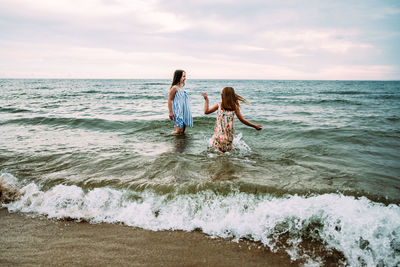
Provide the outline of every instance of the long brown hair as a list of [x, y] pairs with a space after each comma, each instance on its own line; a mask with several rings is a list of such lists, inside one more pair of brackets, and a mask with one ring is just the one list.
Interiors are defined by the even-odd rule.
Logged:
[[221, 94], [222, 102], [221, 107], [226, 110], [232, 111], [236, 110], [236, 107], [240, 107], [239, 102], [240, 101], [246, 103], [248, 103], [247, 100], [239, 95], [235, 94], [234, 88], [230, 87], [224, 87]]
[[171, 87], [175, 85], [179, 84], [180, 80], [182, 76], [185, 71], [183, 70], [177, 69], [179, 70], [175, 70], [172, 82]]

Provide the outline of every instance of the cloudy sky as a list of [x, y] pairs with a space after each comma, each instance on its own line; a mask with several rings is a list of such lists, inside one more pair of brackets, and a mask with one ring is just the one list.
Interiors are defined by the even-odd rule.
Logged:
[[0, 0], [0, 78], [171, 78], [173, 70], [180, 68], [187, 70], [188, 78], [233, 79], [271, 79], [386, 80], [400, 80], [400, 0], [199, 0], [190, 1], [170, 0]]

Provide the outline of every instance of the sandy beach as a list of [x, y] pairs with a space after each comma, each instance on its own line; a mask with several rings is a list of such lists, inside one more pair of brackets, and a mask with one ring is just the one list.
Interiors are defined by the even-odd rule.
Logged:
[[82, 222], [50, 220], [44, 217], [32, 218], [26, 215], [17, 213], [9, 213], [4, 207], [0, 212], [0, 266], [63, 266], [67, 264], [83, 266], [183, 266], [295, 266], [299, 264], [291, 262], [288, 256], [284, 254], [275, 254], [254, 243], [243, 241], [237, 243], [223, 239], [213, 239], [199, 232], [165, 231], [156, 232], [119, 225], [111, 224], [93, 224]]

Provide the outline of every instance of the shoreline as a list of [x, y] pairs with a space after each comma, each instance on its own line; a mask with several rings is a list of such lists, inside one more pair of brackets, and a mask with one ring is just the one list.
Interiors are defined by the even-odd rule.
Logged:
[[298, 266], [300, 262], [291, 262], [290, 257], [284, 253], [272, 253], [268, 248], [253, 242], [247, 241], [234, 242], [230, 240], [218, 238], [212, 238], [200, 232], [168, 231], [153, 231], [116, 224], [93, 224], [82, 222], [48, 219], [42, 216], [32, 217], [28, 215], [19, 213], [9, 213], [6, 208], [0, 208], [0, 266], [7, 266], [60, 266], [68, 264], [90, 266], [107, 266], [111, 265], [124, 266]]

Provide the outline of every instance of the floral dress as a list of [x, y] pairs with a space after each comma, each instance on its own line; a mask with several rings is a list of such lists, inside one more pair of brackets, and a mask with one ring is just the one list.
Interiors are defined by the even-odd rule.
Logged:
[[220, 102], [218, 105], [218, 111], [215, 125], [214, 134], [212, 138], [211, 148], [212, 146], [218, 149], [222, 152], [231, 151], [234, 137], [234, 119], [235, 111], [230, 111], [222, 109]]

